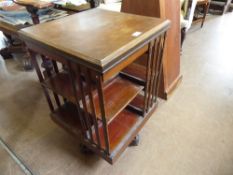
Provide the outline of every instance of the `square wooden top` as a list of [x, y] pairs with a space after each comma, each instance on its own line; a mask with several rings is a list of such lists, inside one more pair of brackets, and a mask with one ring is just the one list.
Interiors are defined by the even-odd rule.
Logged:
[[21, 37], [26, 42], [29, 47], [30, 42], [47, 48], [51, 51], [60, 52], [62, 55], [67, 54], [72, 61], [83, 61], [98, 67], [102, 70], [108, 65], [119, 61], [122, 57], [122, 55], [128, 52], [139, 44], [167, 29], [169, 25], [169, 21], [154, 18], [109, 11], [100, 9], [95, 9], [86, 11], [46, 23], [41, 24], [23, 29], [19, 32]]

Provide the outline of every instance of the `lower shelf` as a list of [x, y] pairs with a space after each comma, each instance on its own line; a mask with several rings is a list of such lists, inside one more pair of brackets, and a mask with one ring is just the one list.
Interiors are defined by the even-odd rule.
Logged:
[[[105, 105], [105, 111], [107, 122], [111, 122], [114, 118], [114, 117], [118, 115], [120, 111], [128, 105], [143, 88], [143, 87], [128, 80], [120, 77], [117, 77], [103, 84], [103, 90]], [[68, 73], [62, 72], [59, 73], [45, 80], [42, 84], [45, 87], [50, 89], [57, 94], [62, 96], [66, 98], [70, 101], [74, 103], [76, 102], [74, 96], [72, 87]], [[101, 115], [101, 111], [99, 103], [99, 99], [98, 94], [96, 90], [93, 90], [93, 101], [95, 105], [97, 118], [102, 119]], [[81, 99], [81, 92], [79, 88], [77, 86], [77, 95], [78, 99]], [[87, 86], [86, 82], [83, 81], [84, 87], [84, 93], [86, 96], [87, 92]], [[90, 113], [91, 109], [90, 101], [87, 100], [87, 108]], [[92, 85], [95, 87], [95, 84]]]
[[[105, 154], [102, 152], [96, 151], [96, 147], [93, 147], [87, 144], [87, 146], [98, 154], [111, 164], [113, 164], [117, 160], [130, 144], [138, 134], [147, 121], [151, 116], [155, 110], [157, 106], [155, 105], [150, 112], [146, 114], [147, 115], [143, 117], [135, 113], [125, 109], [108, 125], [109, 136], [110, 148], [110, 155]], [[101, 139], [102, 148], [105, 148], [103, 129], [101, 125], [99, 128], [100, 136], [101, 134], [100, 141]]]
[[140, 94], [138, 94], [131, 102], [127, 107], [129, 109], [134, 111], [140, 115], [142, 116], [144, 113], [144, 100], [145, 102], [144, 97], [144, 95]]
[[[106, 148], [102, 122], [99, 122], [98, 129], [100, 137], [101, 149], [91, 144], [82, 139], [84, 144], [105, 159], [111, 164], [117, 160], [117, 159], [129, 145], [137, 134], [138, 134], [141, 129], [151, 115], [154, 110], [153, 110], [144, 117], [126, 108], [121, 112], [107, 125], [108, 129], [108, 134], [110, 151], [110, 155], [105, 154], [102, 150]], [[72, 103], [66, 103], [52, 113], [51, 112], [51, 117], [53, 121], [66, 130], [66, 131], [75, 136], [81, 138], [81, 125], [79, 121], [78, 114], [75, 105]], [[92, 132], [95, 144], [97, 144], [97, 137], [93, 126]], [[141, 99], [139, 95], [137, 102], [131, 104], [137, 106], [140, 100]]]
[[73, 135], [78, 136], [80, 136], [81, 130], [81, 125], [79, 121], [78, 114], [75, 105], [74, 105], [71, 103], [67, 103], [65, 104], [56, 110], [52, 113], [51, 112], [51, 117], [53, 121], [70, 133]]
[[[130, 136], [130, 132], [142, 118], [138, 115], [130, 111], [125, 109], [108, 125], [110, 152], [113, 153], [119, 145], [125, 144], [124, 143], [124, 139], [129, 137]], [[103, 127], [101, 124], [99, 127], [100, 138], [101, 146], [104, 150], [105, 146], [105, 140], [104, 136]], [[93, 130], [94, 139], [97, 144], [96, 138], [95, 131]]]
[[128, 66], [124, 69], [122, 70], [120, 74], [123, 76], [124, 76], [142, 85], [144, 85], [146, 80], [146, 67], [138, 63], [132, 63], [132, 64]]
[[[141, 120], [140, 116], [130, 111], [125, 109], [108, 125], [109, 137], [110, 151], [113, 152], [119, 144], [123, 141], [125, 137], [127, 137], [130, 131], [134, 127], [137, 122]], [[51, 115], [52, 120], [67, 131], [73, 135], [78, 136], [80, 136], [81, 130], [81, 125], [79, 121], [77, 112], [75, 107], [76, 106], [71, 103], [67, 103], [62, 106], [53, 112]], [[102, 124], [99, 124], [99, 129], [101, 146], [104, 150], [105, 146], [105, 140], [103, 132], [103, 128]], [[95, 133], [94, 127], [93, 130], [93, 134], [95, 142], [97, 143]]]

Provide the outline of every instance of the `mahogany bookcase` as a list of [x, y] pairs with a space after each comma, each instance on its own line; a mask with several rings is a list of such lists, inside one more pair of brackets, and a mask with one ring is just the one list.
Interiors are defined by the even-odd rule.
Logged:
[[[160, 18], [164, 19], [168, 19], [171, 21], [171, 25], [167, 33], [166, 43], [164, 51], [163, 68], [161, 80], [160, 84], [159, 97], [167, 100], [178, 86], [182, 80], [182, 76], [180, 70], [180, 43], [180, 37], [181, 39], [180, 32], [181, 32], [180, 25], [180, 0], [122, 0], [122, 4], [121, 11], [127, 13], [135, 14], [140, 15]], [[140, 62], [143, 63], [143, 61]]]
[[[51, 117], [56, 123], [81, 140], [82, 144], [110, 163], [113, 164], [134, 139], [155, 110], [157, 105], [157, 99], [159, 79], [161, 74], [163, 53], [166, 35], [166, 32], [170, 25], [170, 21], [161, 19], [108, 11], [99, 9], [94, 9], [82, 13], [76, 14], [57, 20], [23, 29], [19, 32], [21, 39], [25, 41], [29, 51], [47, 101], [51, 112]], [[36, 55], [44, 55], [53, 62], [53, 70], [49, 70], [41, 71]], [[147, 55], [146, 60], [147, 64], [145, 66], [137, 64], [136, 60], [143, 54]]]

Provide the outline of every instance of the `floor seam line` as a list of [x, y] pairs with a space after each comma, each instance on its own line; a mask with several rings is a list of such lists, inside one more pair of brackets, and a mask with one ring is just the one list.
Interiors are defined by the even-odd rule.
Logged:
[[16, 163], [26, 175], [35, 175], [32, 172], [22, 160], [18, 157], [14, 151], [12, 151], [12, 150], [2, 138], [0, 136], [0, 144], [3, 148], [10, 156]]

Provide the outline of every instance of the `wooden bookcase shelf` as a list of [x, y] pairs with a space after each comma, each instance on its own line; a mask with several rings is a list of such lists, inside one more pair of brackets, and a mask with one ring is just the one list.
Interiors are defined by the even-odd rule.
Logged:
[[[108, 125], [109, 137], [110, 153], [112, 154], [124, 139], [128, 139], [126, 138], [130, 137], [131, 131], [138, 122], [142, 120], [142, 117], [128, 110], [124, 109], [123, 111], [118, 114], [112, 122]], [[103, 125], [99, 125], [100, 141], [102, 150], [103, 149], [105, 149], [105, 142], [103, 129]], [[95, 130], [93, 130], [94, 140], [97, 144], [95, 133]]]
[[[105, 107], [106, 118], [108, 123], [110, 123], [114, 117], [118, 115], [137, 95], [143, 88], [142, 86], [135, 84], [124, 78], [118, 77], [116, 77], [104, 84], [103, 88]], [[72, 86], [68, 73], [62, 72], [61, 72], [45, 80], [42, 84], [43, 86], [48, 88], [57, 94], [62, 96], [74, 103], [75, 103], [75, 99], [73, 94], [72, 91]], [[96, 90], [95, 89], [93, 93], [94, 95], [94, 104], [96, 108], [96, 115], [98, 119], [101, 119], [101, 115], [99, 103], [99, 98]], [[80, 93], [81, 93], [79, 89], [77, 89], [78, 98], [81, 99]], [[90, 112], [90, 104], [88, 100], [87, 102], [87, 107]], [[85, 95], [87, 95], [86, 92]], [[117, 93], [114, 92], [119, 92]]]
[[[80, 136], [81, 143], [110, 163], [113, 164], [131, 142], [136, 141], [136, 137], [155, 109], [158, 89], [157, 78], [162, 66], [162, 54], [155, 54], [155, 52], [159, 53], [163, 50], [166, 32], [169, 26], [169, 21], [138, 16], [96, 9], [88, 12], [84, 12], [80, 15], [78, 14], [67, 17], [61, 22], [54, 21], [22, 30], [20, 35], [25, 41], [29, 50], [47, 101], [51, 111], [51, 118], [60, 126], [75, 136]], [[47, 76], [43, 76], [41, 69], [36, 58], [36, 54], [40, 54], [52, 61], [52, 68], [46, 69]], [[146, 62], [151, 63], [146, 66], [138, 64], [138, 57], [146, 52]], [[52, 28], [57, 28], [49, 38], [47, 31]], [[92, 19], [93, 15], [97, 21], [90, 25], [87, 19]], [[135, 31], [142, 31], [142, 34], [136, 37], [132, 35]], [[59, 70], [57, 62], [62, 63], [65, 70]], [[128, 30], [122, 30], [122, 26], [127, 26]], [[103, 20], [106, 25], [99, 25]], [[114, 23], [116, 18], [119, 25]], [[72, 31], [78, 34], [71, 35]], [[54, 93], [48, 93], [49, 89]]]
[[[61, 72], [59, 73], [54, 75], [50, 77], [45, 79], [42, 83], [42, 86], [49, 89], [58, 94], [68, 99], [72, 102], [75, 102], [75, 97], [74, 97], [72, 88], [71, 81], [69, 77], [69, 74], [65, 72]], [[77, 90], [77, 94], [80, 94], [80, 92], [78, 88]], [[79, 95], [79, 99], [81, 98]]]
[[[109, 81], [103, 88], [104, 97], [105, 105], [105, 110], [107, 122], [109, 123], [126, 107], [137, 95], [143, 88], [143, 87], [132, 82], [126, 79], [120, 77], [116, 77]], [[101, 115], [99, 103], [98, 104], [99, 99], [97, 94], [95, 94], [94, 97], [94, 101], [96, 108], [96, 112], [97, 118], [101, 119]]]
[[[108, 125], [109, 134], [109, 138], [110, 150], [112, 154], [121, 141], [129, 137], [132, 132], [132, 129], [136, 126], [138, 122], [142, 121], [143, 118], [130, 110], [125, 109], [119, 113], [112, 122]], [[69, 102], [63, 105], [55, 110], [55, 111], [51, 113], [51, 116], [52, 120], [67, 131], [74, 135], [78, 137], [80, 137], [81, 131], [81, 125], [79, 120], [79, 116], [77, 114], [77, 110], [74, 104]], [[105, 147], [104, 137], [103, 126], [99, 121], [98, 128], [100, 135], [101, 148], [104, 149]], [[97, 143], [95, 131], [93, 127], [92, 128], [92, 132], [94, 139], [95, 143]]]
[[67, 131], [76, 136], [80, 137], [81, 131], [81, 125], [79, 119], [79, 117], [76, 110], [77, 110], [75, 105], [72, 103], [65, 103], [65, 104], [58, 108], [50, 114], [51, 117], [53, 121], [63, 128]]
[[120, 74], [124, 77], [127, 77], [135, 82], [136, 82], [142, 85], [145, 85], [146, 79], [146, 67], [140, 64], [136, 63], [132, 63], [132, 64], [128, 66], [124, 69], [122, 70]]
[[[130, 138], [134, 133], [136, 126], [140, 124], [144, 118], [129, 110], [125, 109], [123, 111], [118, 114], [115, 118], [108, 126], [109, 135], [110, 153], [112, 154], [125, 145], [120, 144], [124, 140], [126, 140]], [[81, 132], [81, 125], [77, 113], [75, 105], [72, 103], [66, 103], [51, 113], [51, 117], [53, 121], [70, 133], [75, 136], [80, 138]], [[103, 125], [99, 122], [98, 128], [100, 135], [101, 149], [105, 149], [105, 143], [103, 131]], [[94, 138], [94, 142], [97, 143], [96, 136], [94, 128], [92, 128], [92, 133]]]
[[144, 102], [145, 98], [143, 94], [138, 94], [130, 103], [127, 107], [129, 109], [134, 111], [140, 115], [143, 115], [144, 109]]

